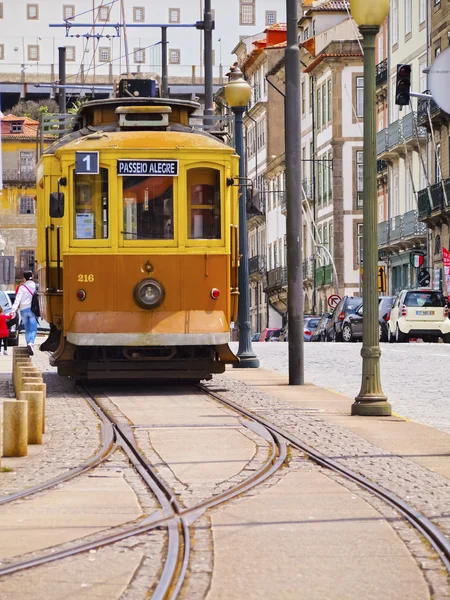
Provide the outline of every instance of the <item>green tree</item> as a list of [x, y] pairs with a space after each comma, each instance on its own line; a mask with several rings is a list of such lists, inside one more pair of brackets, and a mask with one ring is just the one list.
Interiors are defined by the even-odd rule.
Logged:
[[27, 117], [38, 121], [41, 113], [46, 113], [51, 114], [60, 112], [57, 102], [52, 99], [45, 100], [33, 101], [31, 100], [21, 101], [10, 109], [10, 113], [18, 117]]

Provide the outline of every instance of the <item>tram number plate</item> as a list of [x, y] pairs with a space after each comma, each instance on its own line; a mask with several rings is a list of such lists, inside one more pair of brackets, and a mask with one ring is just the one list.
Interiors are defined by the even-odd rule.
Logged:
[[99, 152], [78, 152], [77, 150], [75, 157], [75, 174], [99, 174]]
[[136, 176], [178, 176], [178, 160], [152, 160], [148, 159], [144, 160], [124, 159], [119, 159], [117, 162], [117, 170], [119, 176], [133, 175]]

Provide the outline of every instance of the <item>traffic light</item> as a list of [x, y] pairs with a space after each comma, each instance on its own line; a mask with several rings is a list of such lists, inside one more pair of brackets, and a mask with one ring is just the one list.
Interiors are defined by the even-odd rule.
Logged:
[[411, 73], [411, 65], [405, 64], [398, 64], [397, 67], [396, 92], [395, 93], [395, 103], [400, 106], [405, 106], [409, 105], [410, 101]]

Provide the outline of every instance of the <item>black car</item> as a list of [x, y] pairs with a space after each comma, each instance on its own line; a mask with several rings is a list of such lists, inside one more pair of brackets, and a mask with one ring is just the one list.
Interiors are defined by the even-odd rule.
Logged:
[[[349, 342], [358, 340], [362, 340], [363, 332], [363, 307], [361, 303], [354, 313], [351, 313], [346, 316], [343, 322], [342, 329], [343, 342]], [[384, 296], [379, 298], [379, 338], [382, 343], [388, 341], [388, 322], [390, 313], [395, 297]]]
[[352, 297], [344, 296], [340, 301], [334, 310], [330, 319], [326, 326], [325, 335], [327, 341], [331, 341], [342, 342], [343, 340], [342, 330], [344, 321], [347, 316], [354, 313], [362, 303], [362, 299], [359, 297]]
[[[6, 322], [9, 330], [8, 342], [8, 346], [18, 346], [19, 342], [19, 338], [18, 323], [19, 320], [17, 314], [14, 318]], [[0, 304], [5, 314], [12, 312], [12, 304], [8, 295], [4, 291], [0, 291]]]
[[320, 319], [316, 327], [312, 332], [310, 339], [311, 342], [317, 342], [326, 341], [326, 334], [325, 332], [326, 326], [329, 321], [331, 317], [331, 313], [324, 313]]

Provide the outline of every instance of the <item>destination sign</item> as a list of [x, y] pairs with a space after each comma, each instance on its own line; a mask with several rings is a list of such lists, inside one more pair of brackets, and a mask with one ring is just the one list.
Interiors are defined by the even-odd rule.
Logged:
[[121, 176], [131, 175], [138, 176], [178, 176], [178, 160], [154, 160], [146, 159], [142, 160], [132, 159], [120, 159], [117, 161], [118, 175]]

